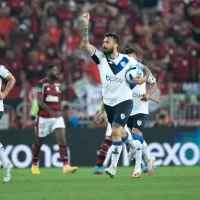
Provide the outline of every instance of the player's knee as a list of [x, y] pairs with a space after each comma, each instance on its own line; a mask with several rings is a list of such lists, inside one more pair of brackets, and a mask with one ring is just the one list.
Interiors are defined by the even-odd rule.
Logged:
[[139, 136], [143, 136], [143, 134], [140, 130], [136, 128], [132, 128], [132, 133], [135, 133], [139, 135]]

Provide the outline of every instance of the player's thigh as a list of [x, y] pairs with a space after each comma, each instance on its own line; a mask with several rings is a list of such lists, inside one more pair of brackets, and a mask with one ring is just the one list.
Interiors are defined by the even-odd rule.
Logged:
[[63, 144], [63, 146], [66, 142], [65, 131], [65, 125], [63, 117], [58, 117], [60, 118], [54, 118], [54, 120], [51, 127], [51, 132], [54, 133], [55, 136], [58, 144]]
[[53, 118], [44, 118], [37, 116], [35, 124], [35, 130], [36, 136], [40, 137], [42, 137], [40, 138], [45, 137], [50, 134], [50, 128], [53, 120], [51, 119]]
[[107, 116], [108, 120], [108, 121], [111, 125], [112, 124], [114, 119], [114, 113], [115, 115], [114, 108], [114, 107], [106, 105], [105, 103], [104, 106]]
[[136, 114], [135, 116], [134, 114], [134, 119], [132, 123], [133, 123], [132, 125], [132, 129], [138, 129], [142, 134], [147, 120], [148, 116], [147, 114]]
[[130, 115], [127, 121], [127, 127], [131, 130], [132, 130], [134, 118], [134, 115], [131, 116]]
[[124, 128], [127, 123], [127, 121], [129, 117], [133, 107], [133, 103], [132, 100], [129, 100], [122, 102], [119, 104], [115, 106], [115, 113], [113, 123], [114, 125], [114, 123], [119, 125]]
[[35, 143], [36, 145], [41, 147], [45, 141], [46, 137], [42, 137], [36, 136], [36, 142]]

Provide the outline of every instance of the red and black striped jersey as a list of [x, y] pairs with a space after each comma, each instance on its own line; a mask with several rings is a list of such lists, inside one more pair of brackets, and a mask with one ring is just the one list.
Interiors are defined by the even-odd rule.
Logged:
[[[61, 90], [61, 86], [59, 82], [52, 82], [47, 79], [47, 78], [43, 78], [45, 79], [40, 80], [37, 86], [37, 95], [41, 95], [43, 98], [43, 102], [51, 109], [55, 111], [61, 112], [60, 111], [60, 102]], [[45, 110], [41, 107], [39, 105], [39, 109], [38, 116], [40, 116], [46, 118], [51, 118], [52, 116]]]

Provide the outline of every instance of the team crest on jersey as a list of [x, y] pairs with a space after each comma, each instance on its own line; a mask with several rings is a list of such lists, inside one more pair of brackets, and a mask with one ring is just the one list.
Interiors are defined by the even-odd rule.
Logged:
[[50, 88], [48, 86], [47, 91], [50, 91]]
[[123, 61], [119, 63], [122, 65], [120, 66], [125, 67], [126, 63], [127, 62]]
[[137, 120], [137, 125], [140, 126], [142, 125], [142, 121], [141, 120]]
[[111, 61], [108, 62], [111, 64], [113, 64], [113, 62]]
[[123, 113], [121, 113], [120, 117], [121, 115], [121, 119], [125, 119], [125, 114]]

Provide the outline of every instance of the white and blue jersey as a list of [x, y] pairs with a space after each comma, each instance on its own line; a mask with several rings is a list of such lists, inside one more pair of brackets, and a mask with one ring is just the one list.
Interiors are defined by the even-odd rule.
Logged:
[[[0, 90], [1, 92], [2, 82], [2, 77], [4, 79], [8, 76], [9, 72], [3, 65], [0, 65]], [[4, 111], [3, 100], [0, 100], [0, 111]]]
[[[133, 107], [132, 111], [130, 115], [131, 116], [138, 114], [149, 114], [149, 105], [148, 101], [142, 101], [141, 99], [141, 95], [146, 93], [146, 82], [141, 85], [131, 84], [130, 83], [130, 87], [132, 90], [133, 106]], [[150, 74], [147, 80], [148, 83], [151, 84], [152, 84], [156, 82], [156, 79]], [[141, 63], [139, 62], [137, 62], [135, 66], [142, 70], [141, 67]]]
[[94, 53], [91, 57], [98, 66], [99, 71], [102, 84], [102, 93], [104, 105], [105, 104], [109, 106], [114, 106], [124, 101], [133, 99], [132, 98], [132, 92], [128, 83], [125, 77], [126, 71], [131, 67], [136, 65], [137, 61], [134, 59], [124, 54], [120, 54], [120, 52], [118, 58], [112, 59], [108, 58], [105, 54], [101, 52], [96, 49]]

